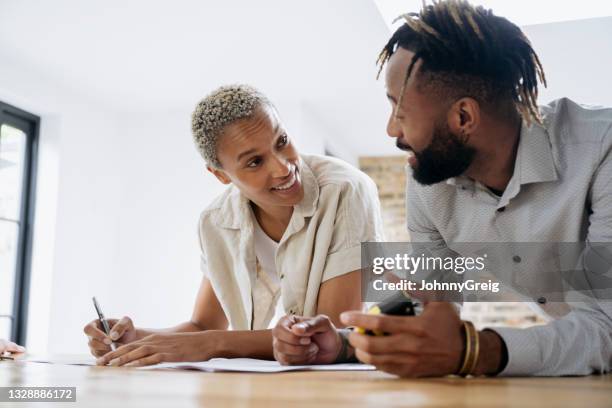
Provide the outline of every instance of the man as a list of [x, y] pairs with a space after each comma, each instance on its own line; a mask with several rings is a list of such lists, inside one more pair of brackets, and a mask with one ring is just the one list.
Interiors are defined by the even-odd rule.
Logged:
[[[410, 152], [409, 162], [415, 182], [407, 183], [408, 228], [413, 241], [445, 244], [453, 242], [608, 242], [612, 241], [612, 109], [587, 109], [565, 98], [540, 108], [536, 105], [538, 77], [545, 85], [543, 69], [527, 38], [516, 25], [483, 9], [462, 1], [448, 0], [427, 6], [418, 14], [403, 15], [406, 23], [395, 32], [378, 59], [382, 70], [386, 64], [385, 80], [388, 98], [393, 108], [386, 130], [400, 149]], [[416, 317], [376, 316], [349, 311], [340, 316], [343, 324], [389, 333], [383, 337], [337, 331], [324, 315], [309, 319], [293, 316], [282, 319], [273, 332], [276, 359], [285, 364], [304, 363], [302, 340], [309, 337], [325, 354], [336, 356], [328, 362], [346, 361], [353, 356], [384, 371], [402, 376], [481, 375], [581, 375], [609, 372], [612, 361], [612, 302], [599, 301], [573, 305], [571, 312], [542, 326], [525, 329], [507, 328], [484, 329], [471, 335], [451, 304], [439, 302], [426, 303], [422, 314]], [[475, 362], [466, 362], [466, 355], [475, 353], [467, 345], [478, 343]]]

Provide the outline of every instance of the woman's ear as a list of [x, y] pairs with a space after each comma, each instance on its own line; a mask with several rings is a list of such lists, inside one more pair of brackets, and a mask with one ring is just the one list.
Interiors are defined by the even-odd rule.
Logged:
[[207, 166], [207, 170], [215, 176], [221, 183], [226, 184], [226, 185], [231, 183], [231, 179], [228, 176], [223, 170], [214, 168], [210, 166]]
[[448, 117], [447, 118], [450, 130], [457, 135], [472, 135], [479, 125], [480, 121], [480, 107], [478, 103], [475, 99], [469, 97], [465, 97], [456, 101], [451, 107], [448, 113]]

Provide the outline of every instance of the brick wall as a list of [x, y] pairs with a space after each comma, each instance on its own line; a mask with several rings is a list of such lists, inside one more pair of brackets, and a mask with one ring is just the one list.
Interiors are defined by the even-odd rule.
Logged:
[[[359, 157], [359, 167], [374, 180], [378, 188], [381, 205], [386, 240], [390, 242], [396, 241], [409, 241], [409, 235], [406, 229], [406, 216], [405, 197], [406, 177], [405, 170], [406, 156], [385, 156], [383, 157]], [[536, 324], [541, 324], [546, 321], [525, 304], [513, 302], [489, 302], [485, 303], [465, 303], [462, 312], [462, 318], [473, 321], [477, 327], [505, 325], [517, 327], [526, 327]]]
[[378, 188], [381, 205], [384, 228], [387, 242], [400, 242], [410, 240], [406, 227], [405, 189], [406, 183], [406, 177], [405, 170], [406, 160], [405, 156], [391, 156], [389, 157], [359, 157], [359, 168], [370, 176], [374, 181]]

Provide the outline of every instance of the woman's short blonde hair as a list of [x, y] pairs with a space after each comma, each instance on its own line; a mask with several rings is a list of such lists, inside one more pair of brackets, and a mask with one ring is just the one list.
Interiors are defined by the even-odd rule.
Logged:
[[198, 103], [192, 115], [192, 131], [196, 147], [208, 165], [217, 168], [222, 168], [217, 156], [217, 147], [219, 138], [227, 126], [239, 120], [252, 117], [256, 109], [263, 105], [272, 106], [270, 101], [258, 90], [248, 85], [240, 84], [221, 86], [212, 92]]

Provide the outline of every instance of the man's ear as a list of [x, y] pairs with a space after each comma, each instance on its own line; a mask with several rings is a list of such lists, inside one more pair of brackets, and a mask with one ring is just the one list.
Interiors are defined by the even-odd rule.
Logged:
[[447, 118], [450, 130], [455, 134], [468, 136], [474, 133], [480, 123], [480, 107], [478, 103], [475, 99], [469, 97], [465, 97], [456, 101], [451, 107], [448, 113], [448, 117]]
[[231, 180], [228, 176], [223, 170], [214, 168], [210, 166], [207, 166], [207, 170], [215, 176], [221, 183], [226, 184], [230, 184]]

